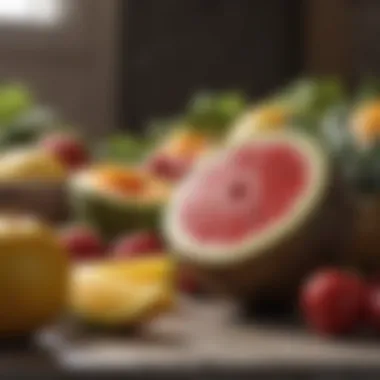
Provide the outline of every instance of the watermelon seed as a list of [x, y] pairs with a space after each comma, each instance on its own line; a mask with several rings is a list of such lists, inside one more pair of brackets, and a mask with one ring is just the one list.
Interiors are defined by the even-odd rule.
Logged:
[[240, 200], [245, 198], [247, 194], [247, 188], [244, 183], [240, 182], [235, 182], [237, 183], [234, 183], [230, 186], [229, 191], [230, 197], [235, 200]]

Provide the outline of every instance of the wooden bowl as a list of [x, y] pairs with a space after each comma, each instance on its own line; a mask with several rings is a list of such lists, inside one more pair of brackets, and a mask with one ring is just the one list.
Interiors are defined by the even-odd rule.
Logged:
[[68, 219], [69, 213], [68, 199], [65, 182], [21, 182], [4, 183], [0, 183], [0, 212], [24, 213], [33, 214], [49, 222], [62, 222]]

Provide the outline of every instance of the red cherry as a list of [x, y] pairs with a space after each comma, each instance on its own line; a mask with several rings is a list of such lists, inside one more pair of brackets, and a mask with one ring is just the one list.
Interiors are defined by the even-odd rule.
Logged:
[[145, 254], [151, 254], [162, 253], [165, 249], [162, 240], [155, 233], [151, 232], [139, 232], [133, 234], [121, 237], [114, 245], [113, 252], [113, 256], [116, 258], [130, 258], [143, 256]]
[[171, 181], [177, 181], [184, 177], [190, 170], [192, 166], [192, 161], [188, 159], [176, 157], [171, 157], [167, 155], [157, 154], [149, 159], [146, 163], [145, 168], [151, 173], [166, 180]]
[[49, 152], [54, 156], [61, 162], [70, 169], [74, 170], [80, 168], [84, 166], [89, 162], [89, 158], [88, 153], [83, 143], [78, 139], [70, 135], [61, 133], [57, 133], [55, 134], [49, 135], [41, 140], [41, 146]]
[[373, 285], [369, 285], [367, 289], [366, 304], [366, 321], [370, 327], [372, 327], [376, 332], [380, 333], [380, 284], [378, 283]]
[[328, 335], [339, 335], [352, 332], [358, 326], [363, 314], [363, 307], [365, 303], [365, 286], [360, 278], [354, 274], [332, 269], [328, 269], [318, 272], [308, 279], [302, 289], [301, 296], [301, 306], [306, 320], [310, 327], [321, 334]]
[[83, 260], [96, 259], [103, 256], [105, 252], [105, 248], [103, 242], [96, 232], [87, 227], [81, 226], [73, 226], [65, 229], [61, 231], [60, 236], [60, 240], [62, 245], [68, 252], [74, 260]]

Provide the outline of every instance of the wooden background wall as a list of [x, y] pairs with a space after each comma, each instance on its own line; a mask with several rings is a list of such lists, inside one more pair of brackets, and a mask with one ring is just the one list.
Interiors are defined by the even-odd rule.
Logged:
[[54, 29], [47, 29], [15, 25], [13, 26], [0, 25], [0, 79], [5, 80], [13, 80], [25, 82], [36, 92], [41, 101], [55, 107], [64, 119], [81, 127], [90, 135], [101, 135], [117, 123], [118, 89], [117, 89], [119, 69], [118, 64], [118, 56], [120, 49], [118, 43], [120, 19], [119, 0], [63, 0], [73, 8], [66, 21], [65, 19], [61, 26]]
[[117, 126], [124, 128], [139, 128], [148, 118], [169, 115], [181, 111], [192, 93], [203, 88], [218, 89], [241, 88], [254, 98], [265, 94], [303, 72], [322, 74], [339, 74], [350, 80], [367, 73], [380, 75], [380, 2], [375, 0], [182, 0], [66, 0], [75, 4], [77, 10], [69, 25], [51, 38], [24, 30], [9, 30], [0, 24], [0, 78], [19, 79], [31, 84], [43, 100], [56, 106], [67, 120], [84, 126], [90, 134], [102, 134]]
[[380, 46], [379, 42], [380, 30], [380, 1], [374, 0], [309, 0], [307, 9], [305, 42], [307, 70], [316, 73], [339, 74], [352, 83], [359, 81], [362, 77], [370, 75], [380, 77]]
[[129, 0], [124, 3], [124, 33], [126, 37], [124, 42], [123, 117], [124, 128], [136, 128], [152, 117], [169, 115], [181, 111], [191, 94], [200, 89], [218, 89], [241, 88], [253, 97], [262, 95], [286, 82], [299, 73], [303, 66], [302, 24], [301, 15], [303, 2], [296, 0], [180, 0]]
[[352, 3], [346, 0], [306, 0], [305, 4], [303, 21], [305, 26], [304, 42], [305, 50], [305, 68], [308, 72], [318, 74], [337, 74], [349, 78], [352, 74], [353, 64], [352, 60], [353, 34], [353, 12]]

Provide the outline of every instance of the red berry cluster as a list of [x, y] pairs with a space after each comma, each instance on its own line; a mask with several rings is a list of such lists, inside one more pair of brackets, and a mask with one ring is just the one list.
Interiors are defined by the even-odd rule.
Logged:
[[[74, 261], [84, 261], [101, 259], [109, 255], [111, 259], [122, 260], [127, 260], [140, 257], [155, 255], [162, 255], [167, 251], [162, 239], [156, 234], [149, 231], [145, 231], [128, 234], [117, 239], [108, 246], [94, 230], [86, 226], [72, 226], [62, 230], [60, 234], [60, 240], [62, 245]], [[186, 269], [182, 269], [179, 274], [178, 279], [178, 285], [181, 290], [190, 293], [196, 292], [199, 286], [194, 276]]]
[[315, 331], [324, 335], [332, 335], [337, 336], [351, 333], [363, 327], [369, 327], [380, 333], [380, 281], [366, 281], [356, 274], [346, 271], [335, 269], [326, 269], [319, 271], [311, 276], [304, 284], [301, 291], [301, 308], [307, 323]]

